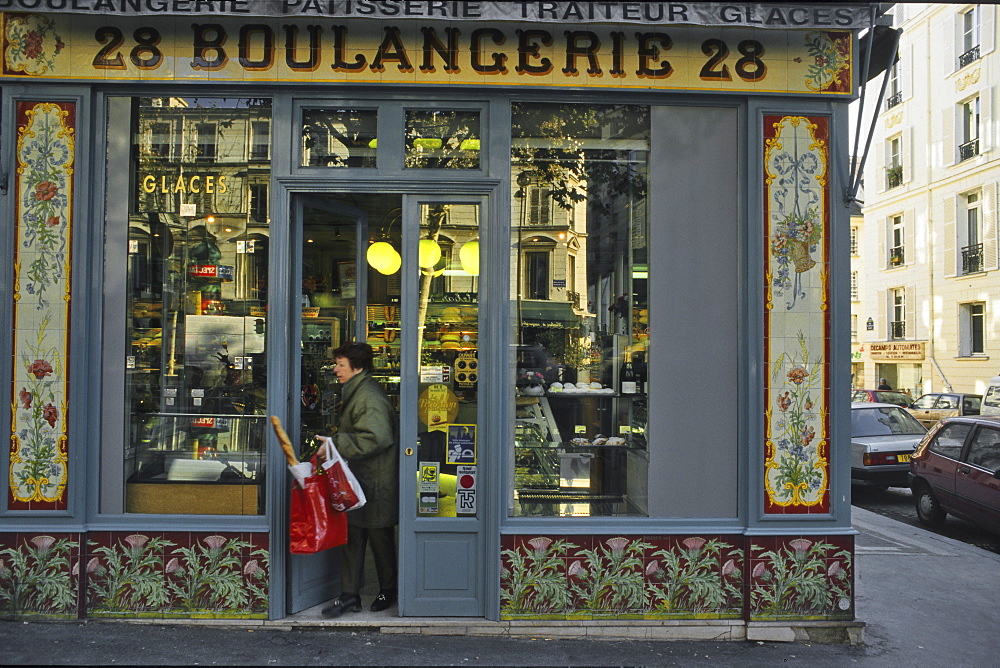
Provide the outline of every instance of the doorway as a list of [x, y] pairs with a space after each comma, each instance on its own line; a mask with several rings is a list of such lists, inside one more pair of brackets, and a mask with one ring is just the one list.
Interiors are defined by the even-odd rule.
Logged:
[[[481, 396], [480, 321], [481, 260], [480, 235], [485, 226], [486, 196], [443, 196], [401, 193], [345, 192], [333, 194], [301, 194], [292, 199], [295, 222], [293, 239], [302, 260], [292, 266], [292, 285], [300, 285], [301, 315], [292, 331], [293, 349], [299, 352], [292, 385], [300, 390], [291, 417], [292, 433], [302, 453], [312, 450], [317, 435], [330, 435], [337, 421], [340, 388], [333, 373], [333, 351], [347, 341], [363, 341], [373, 348], [373, 377], [382, 385], [396, 412], [400, 437], [398, 559], [399, 600], [397, 609], [400, 616], [481, 616], [485, 615], [482, 519], [486, 503], [478, 491], [483, 454], [488, 441], [480, 429], [485, 397]], [[290, 556], [289, 613], [317, 605], [339, 594], [340, 548], [308, 557]], [[361, 598], [365, 607], [378, 591], [369, 562]]]

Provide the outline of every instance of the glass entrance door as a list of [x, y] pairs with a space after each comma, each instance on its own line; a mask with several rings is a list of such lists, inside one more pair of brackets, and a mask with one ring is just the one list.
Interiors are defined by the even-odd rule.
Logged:
[[479, 493], [483, 438], [480, 393], [485, 379], [480, 378], [480, 241], [483, 201], [412, 197], [406, 200], [404, 237], [407, 247], [403, 264], [403, 349], [401, 505], [400, 541], [404, 567], [400, 572], [404, 598], [399, 607], [403, 615], [480, 616], [484, 614], [482, 527], [483, 497]]
[[[342, 406], [341, 389], [334, 371], [333, 351], [345, 343], [358, 340], [372, 346], [373, 376], [385, 389], [399, 424], [398, 606], [386, 612], [408, 616], [482, 616], [484, 612], [481, 516], [484, 501], [478, 493], [483, 434], [480, 429], [480, 234], [485, 197], [456, 198], [378, 193], [341, 193], [298, 197], [300, 263], [293, 270], [293, 280], [301, 283], [301, 314], [295, 333], [301, 354], [294, 384], [300, 389], [292, 427], [302, 454], [314, 449], [316, 435], [333, 435]], [[341, 548], [305, 558], [292, 557], [291, 611], [301, 610], [340, 593]], [[365, 608], [380, 589], [370, 556], [360, 594]]]

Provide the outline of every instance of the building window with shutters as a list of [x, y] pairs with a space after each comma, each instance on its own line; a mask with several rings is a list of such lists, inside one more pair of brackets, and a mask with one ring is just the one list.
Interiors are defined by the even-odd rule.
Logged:
[[900, 104], [902, 101], [903, 94], [900, 83], [899, 60], [890, 67], [886, 104], [886, 111]]
[[852, 226], [850, 230], [850, 254], [857, 257], [859, 248], [859, 228], [856, 226]]
[[906, 338], [906, 311], [905, 288], [894, 288], [889, 291], [891, 302], [891, 317], [889, 331], [889, 337], [892, 341]]
[[961, 13], [961, 26], [962, 36], [958, 61], [959, 68], [964, 67], [980, 59], [980, 40], [981, 32], [980, 28], [981, 16], [980, 6], [976, 5]]
[[887, 150], [888, 158], [886, 170], [886, 188], [891, 189], [900, 186], [903, 181], [903, 171], [901, 151], [901, 146], [902, 142], [901, 137], [897, 136], [888, 140], [887, 145]]
[[905, 261], [905, 228], [902, 214], [890, 217], [890, 245], [888, 259], [888, 267], [891, 268], [902, 266]]
[[971, 192], [962, 196], [964, 219], [965, 243], [962, 247], [962, 274], [980, 273], [984, 269], [983, 256], [982, 219], [981, 212], [981, 199], [978, 192]]
[[850, 292], [852, 301], [859, 301], [858, 271], [852, 271], [851, 274]]
[[962, 128], [961, 142], [959, 146], [959, 160], [964, 161], [979, 155], [980, 149], [979, 141], [980, 137], [980, 130], [981, 110], [980, 97], [977, 96], [961, 104]]
[[959, 304], [959, 334], [959, 356], [966, 357], [985, 354], [985, 302], [973, 302], [971, 303]]

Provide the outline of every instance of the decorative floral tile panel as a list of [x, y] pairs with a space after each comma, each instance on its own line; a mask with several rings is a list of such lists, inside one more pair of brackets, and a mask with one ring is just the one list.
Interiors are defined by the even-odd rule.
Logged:
[[90, 534], [85, 567], [87, 575], [87, 615], [93, 617], [266, 618], [268, 610], [268, 586], [269, 554], [266, 534], [211, 534], [180, 532], [170, 533], [104, 533]]
[[16, 197], [12, 309], [14, 325], [11, 446], [7, 508], [21, 510], [63, 510], [67, 509], [68, 460], [67, 443], [68, 377], [70, 314], [70, 255], [75, 157], [75, 105], [69, 102], [17, 102]]
[[751, 621], [759, 621], [786, 619], [854, 619], [853, 538], [842, 536], [816, 537], [795, 537], [753, 538], [750, 544], [749, 604]]
[[830, 513], [829, 378], [829, 180], [829, 117], [764, 116], [764, 213], [766, 239], [765, 266], [764, 352], [768, 370], [764, 376], [765, 421], [764, 508], [766, 514]]
[[702, 619], [741, 618], [743, 606], [743, 561], [742, 536], [647, 537], [635, 536], [504, 536], [503, 540], [501, 582], [501, 618], [566, 619]]
[[79, 583], [80, 535], [75, 533], [46, 535], [11, 533], [0, 535], [0, 617], [9, 619], [32, 618], [74, 619], [79, 615]]
[[501, 619], [539, 619], [562, 620], [587, 619], [711, 619], [796, 620], [853, 619], [853, 536], [787, 536], [746, 538], [740, 535], [648, 536], [502, 536]]

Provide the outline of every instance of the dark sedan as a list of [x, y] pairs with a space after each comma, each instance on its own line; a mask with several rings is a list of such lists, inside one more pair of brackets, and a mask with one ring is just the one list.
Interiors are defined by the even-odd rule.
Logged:
[[910, 486], [913, 492], [918, 519], [928, 526], [940, 525], [948, 512], [993, 532], [1000, 533], [1000, 416], [946, 417], [923, 439], [910, 461]]

